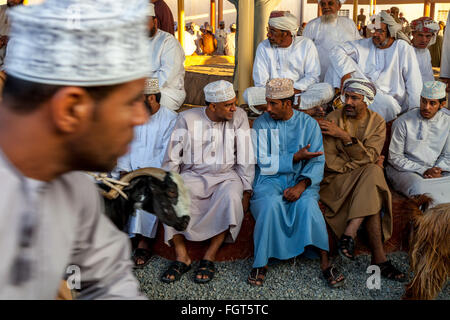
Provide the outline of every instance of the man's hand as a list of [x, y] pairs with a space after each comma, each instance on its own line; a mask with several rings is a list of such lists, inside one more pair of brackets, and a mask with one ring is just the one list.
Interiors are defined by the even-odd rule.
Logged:
[[303, 180], [293, 187], [288, 188], [284, 190], [283, 195], [286, 200], [290, 202], [294, 202], [298, 200], [302, 194], [306, 189], [307, 186], [306, 181], [307, 180]]
[[324, 153], [322, 152], [309, 152], [308, 149], [310, 148], [310, 144], [299, 150], [295, 153], [293, 158], [293, 162], [296, 163], [302, 160], [308, 160], [315, 157], [321, 156]]
[[244, 214], [248, 212], [249, 208], [250, 200], [252, 193], [251, 191], [247, 190], [243, 192], [243, 197], [242, 201], [243, 211]]
[[352, 140], [350, 134], [346, 132], [346, 131], [342, 129], [333, 122], [328, 120], [324, 120], [318, 119], [318, 122], [323, 134], [335, 137], [339, 139], [341, 139], [344, 144], [347, 143], [352, 142]]
[[442, 177], [442, 169], [438, 167], [434, 167], [425, 171], [423, 176], [424, 176], [425, 179], [434, 178], [438, 178]]
[[379, 167], [384, 168], [383, 163], [385, 159], [386, 158], [382, 155], [380, 155], [377, 160], [376, 163], [376, 165], [381, 166]]

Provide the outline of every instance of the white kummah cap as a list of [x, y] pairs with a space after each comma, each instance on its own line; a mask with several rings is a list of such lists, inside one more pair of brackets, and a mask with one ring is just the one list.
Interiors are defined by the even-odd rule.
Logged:
[[146, 77], [150, 69], [146, 10], [148, 5], [148, 0], [47, 0], [41, 4], [30, 6], [17, 6], [8, 10], [11, 23], [10, 39], [5, 64], [6, 73], [18, 78], [32, 82], [55, 85], [98, 86], [119, 84]]
[[286, 31], [290, 31], [293, 36], [295, 36], [299, 27], [297, 19], [297, 17], [292, 14], [288, 11], [272, 11], [269, 18], [268, 24], [273, 27], [277, 29]]
[[440, 81], [426, 81], [428, 82], [424, 82], [423, 87], [421, 94], [421, 96], [427, 99], [442, 99], [446, 97], [446, 84]]
[[283, 99], [288, 98], [294, 96], [294, 93], [293, 80], [285, 78], [277, 78], [269, 80], [266, 84], [266, 92], [265, 96], [268, 98], [273, 99]]
[[262, 87], [248, 87], [244, 92], [243, 96], [246, 103], [253, 112], [257, 114], [262, 114], [262, 111], [256, 109], [254, 106], [265, 105], [267, 104], [265, 97], [266, 93], [266, 88]]
[[317, 83], [308, 87], [307, 91], [306, 91], [301, 94], [301, 98], [299, 108], [301, 110], [307, 110], [330, 102], [333, 98], [335, 93], [333, 88], [330, 84], [326, 83]]
[[159, 83], [158, 78], [147, 78], [145, 82], [144, 94], [149, 95], [160, 93]]
[[155, 7], [153, 3], [150, 2], [148, 5], [148, 9], [147, 16], [151, 16], [154, 17], [156, 16], [154, 7]]
[[212, 103], [218, 103], [227, 101], [231, 100], [236, 97], [234, 89], [233, 84], [227, 81], [223, 80], [212, 82], [208, 84], [204, 87], [205, 101]]

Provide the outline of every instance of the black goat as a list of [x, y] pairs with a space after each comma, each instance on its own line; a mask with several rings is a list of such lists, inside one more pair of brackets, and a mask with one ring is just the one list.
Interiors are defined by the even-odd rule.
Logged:
[[182, 178], [177, 173], [169, 172], [155, 168], [144, 168], [131, 172], [120, 179], [121, 182], [129, 183], [128, 186], [120, 187], [128, 199], [121, 196], [116, 190], [112, 189], [108, 192], [106, 192], [107, 187], [104, 183], [100, 185], [105, 202], [105, 213], [120, 230], [124, 231], [130, 217], [134, 213], [136, 209], [141, 209], [157, 216], [160, 221], [165, 224], [173, 227], [178, 231], [185, 231], [190, 220], [190, 212], [189, 214], [190, 203], [189, 192], [185, 187]]

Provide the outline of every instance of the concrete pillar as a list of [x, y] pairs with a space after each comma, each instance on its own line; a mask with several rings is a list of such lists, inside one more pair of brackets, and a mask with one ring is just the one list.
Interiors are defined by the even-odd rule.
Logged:
[[318, 17], [322, 15], [322, 11], [321, 8], [320, 3], [318, 3], [317, 14]]
[[178, 0], [178, 39], [182, 47], [184, 48], [184, 39], [185, 23], [184, 4], [184, 0]]
[[369, 17], [373, 15], [374, 13], [373, 4], [373, 0], [370, 0], [369, 9]]
[[239, 104], [244, 103], [243, 94], [246, 88], [252, 86], [253, 55], [254, 18], [254, 0], [240, 0], [238, 3], [238, 23], [239, 33], [237, 46], [238, 48], [238, 59], [239, 63], [238, 74], [238, 96]]
[[215, 33], [216, 17], [216, 4], [215, 0], [211, 0], [210, 5], [210, 23], [212, 30], [213, 33]]
[[373, 0], [373, 14], [377, 13], [376, 12], [376, 0]]
[[223, 18], [223, 0], [218, 0], [218, 19], [219, 23], [220, 21], [224, 21]]
[[358, 0], [353, 0], [353, 19], [356, 25], [357, 25], [358, 8]]
[[430, 11], [431, 5], [430, 1], [424, 0], [424, 9], [423, 16], [431, 17], [430, 16]]
[[430, 12], [430, 16], [434, 21], [435, 17], [435, 2], [432, 2], [431, 5]]

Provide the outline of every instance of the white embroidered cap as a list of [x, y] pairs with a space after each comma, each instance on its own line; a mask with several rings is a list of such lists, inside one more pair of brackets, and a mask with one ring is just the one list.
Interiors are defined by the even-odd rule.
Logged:
[[302, 110], [307, 110], [317, 106], [320, 106], [329, 102], [333, 99], [334, 95], [334, 89], [330, 84], [326, 83], [317, 83], [308, 87], [307, 91], [303, 92], [301, 95], [299, 109]]
[[218, 103], [228, 101], [236, 97], [234, 89], [233, 84], [227, 81], [223, 80], [212, 82], [208, 84], [204, 87], [205, 101], [212, 103]]
[[150, 61], [148, 45], [147, 16], [148, 0], [47, 0], [41, 4], [30, 6], [17, 6], [10, 9], [8, 13], [11, 23], [10, 39], [5, 64], [6, 72], [15, 77], [33, 82], [56, 85], [97, 86], [118, 84], [146, 77], [150, 69]]
[[262, 114], [262, 111], [257, 110], [254, 106], [264, 105], [268, 104], [265, 98], [265, 94], [266, 90], [264, 87], [248, 87], [244, 92], [243, 96], [246, 103], [253, 112], [257, 114]]
[[153, 3], [150, 2], [148, 5], [148, 10], [147, 15], [149, 16], [156, 17], [155, 11], [154, 7], [155, 7]]
[[285, 78], [277, 78], [269, 80], [266, 84], [266, 91], [265, 95], [267, 98], [274, 99], [283, 99], [288, 98], [294, 96], [294, 93], [293, 80]]
[[442, 99], [446, 97], [446, 84], [440, 81], [427, 81], [423, 83], [423, 88], [421, 92], [421, 96], [427, 99]]
[[147, 78], [145, 82], [144, 94], [149, 95], [160, 93], [159, 83], [158, 78]]

